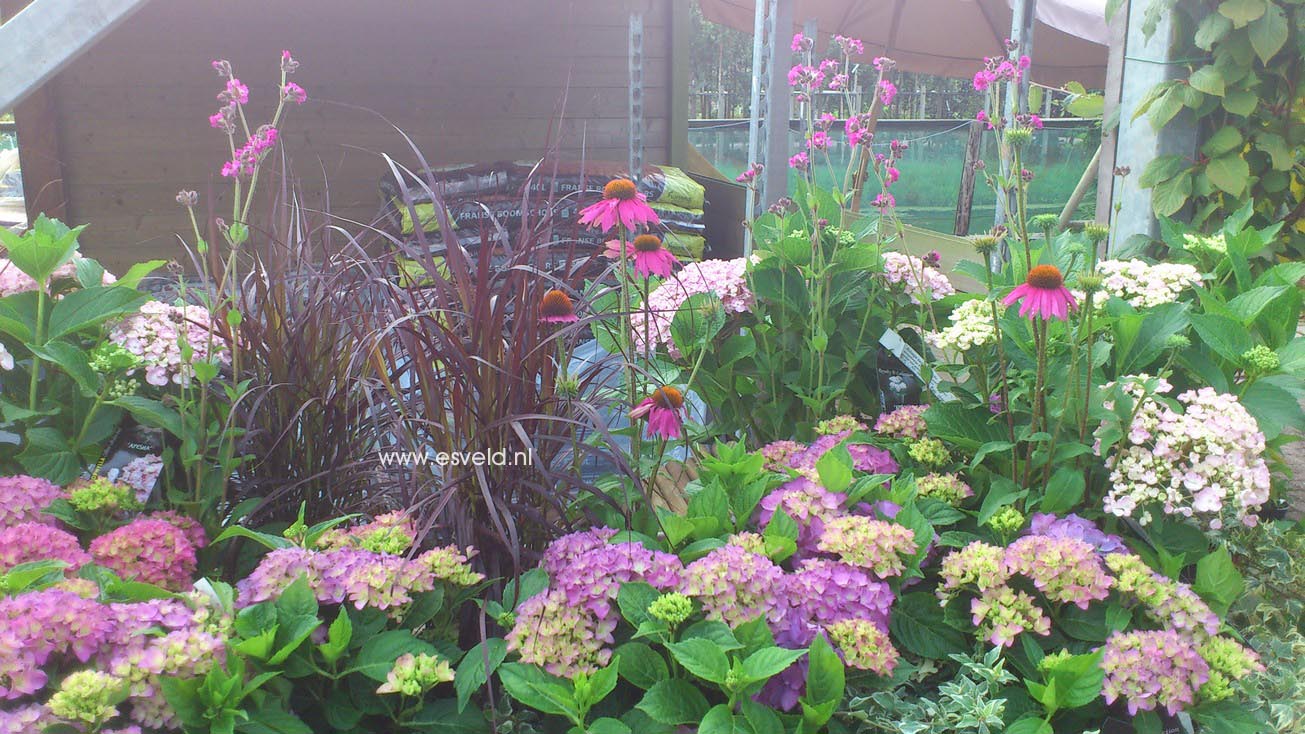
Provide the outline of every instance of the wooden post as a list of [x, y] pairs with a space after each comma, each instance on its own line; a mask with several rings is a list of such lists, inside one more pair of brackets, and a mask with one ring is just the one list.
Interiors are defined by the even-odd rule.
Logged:
[[[1103, 122], [1117, 117], [1121, 102], [1124, 59], [1128, 20], [1130, 12], [1129, 0], [1123, 0], [1109, 23], [1108, 61], [1104, 93]], [[1105, 224], [1110, 222], [1113, 192], [1118, 124], [1109, 125], [1102, 122], [1099, 168], [1097, 179], [1097, 189], [1095, 221]]]
[[765, 118], [768, 129], [764, 176], [765, 180], [763, 206], [769, 206], [787, 195], [790, 148], [791, 91], [787, 82], [787, 73], [792, 64], [791, 42], [796, 0], [773, 0], [774, 16], [769, 20], [770, 40], [771, 46], [769, 60], [768, 84], [765, 101]]
[[968, 235], [974, 194], [976, 174], [975, 165], [980, 159], [982, 136], [984, 124], [976, 120], [971, 120], [969, 124], [969, 133], [965, 153], [955, 214], [954, 235], [963, 236]]
[[671, 17], [669, 62], [671, 66], [670, 81], [670, 117], [668, 126], [669, 136], [667, 148], [670, 165], [684, 167], [688, 161], [688, 135], [690, 59], [689, 46], [691, 31], [691, 8], [688, 0], [673, 0], [670, 9]]
[[[41, 214], [67, 221], [67, 200], [56, 104], [52, 90], [48, 85], [42, 85], [25, 97], [13, 110], [23, 182], [26, 216], [29, 225]], [[30, 0], [0, 0], [0, 20], [9, 20], [29, 4]]]

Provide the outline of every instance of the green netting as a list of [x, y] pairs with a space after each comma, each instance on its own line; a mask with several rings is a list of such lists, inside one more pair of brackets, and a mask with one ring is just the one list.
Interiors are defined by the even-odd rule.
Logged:
[[[891, 187], [899, 214], [909, 223], [936, 231], [951, 232], [968, 134], [968, 121], [958, 121], [952, 128], [914, 122], [881, 122], [876, 133], [875, 152], [887, 152], [889, 141], [896, 138], [911, 144], [898, 166], [902, 178]], [[1050, 126], [1035, 134], [1033, 142], [1026, 148], [1024, 165], [1035, 174], [1030, 189], [1030, 216], [1043, 213], [1060, 213], [1099, 144], [1100, 134], [1098, 126], [1086, 121], [1076, 126]], [[730, 124], [724, 127], [690, 129], [690, 143], [731, 179], [747, 167], [747, 124]], [[814, 168], [819, 185], [841, 184], [851, 152], [842, 139], [841, 125], [836, 125], [827, 163], [821, 159]], [[970, 232], [985, 230], [992, 223], [995, 196], [980, 177], [976, 182]], [[998, 164], [995, 136], [986, 132], [980, 154], [990, 170], [996, 170]], [[1091, 218], [1095, 205], [1095, 184], [1075, 213], [1076, 218]], [[878, 181], [871, 181], [865, 201], [871, 201], [879, 190]], [[792, 151], [800, 150], [802, 134], [792, 132]], [[790, 174], [790, 187], [796, 175]]]

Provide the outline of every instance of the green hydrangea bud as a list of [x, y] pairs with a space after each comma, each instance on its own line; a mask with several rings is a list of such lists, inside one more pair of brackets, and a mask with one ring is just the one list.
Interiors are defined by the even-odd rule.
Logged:
[[724, 687], [728, 690], [732, 690], [738, 687], [742, 682], [742, 678], [738, 671], [734, 669], [730, 669], [726, 674], [724, 682]]
[[1024, 513], [1012, 506], [1004, 506], [990, 517], [987, 524], [995, 531], [1001, 535], [1006, 536], [1012, 535], [1023, 527], [1026, 519]]
[[385, 682], [377, 690], [378, 694], [397, 693], [406, 696], [417, 697], [441, 683], [453, 681], [455, 674], [449, 663], [435, 655], [406, 653], [397, 658]]
[[1062, 649], [1046, 655], [1041, 659], [1037, 665], [1039, 672], [1045, 673], [1056, 668], [1060, 664], [1074, 656], [1068, 650]]
[[936, 467], [946, 464], [950, 459], [950, 455], [941, 440], [930, 438], [925, 438], [912, 442], [908, 447], [908, 454], [914, 460], [924, 465]]
[[648, 612], [652, 617], [666, 623], [669, 627], [674, 627], [682, 623], [690, 617], [694, 611], [692, 602], [687, 596], [675, 592], [671, 592], [660, 596], [649, 605]]
[[140, 390], [141, 382], [137, 379], [117, 378], [112, 381], [105, 393], [107, 400], [115, 400], [128, 395], [136, 394]]
[[90, 670], [72, 672], [62, 682], [58, 691], [51, 696], [47, 704], [50, 712], [61, 719], [74, 722], [84, 722], [90, 731], [98, 731], [100, 725], [118, 715], [116, 704], [122, 700], [126, 685], [124, 681], [107, 673]]
[[1269, 373], [1278, 369], [1281, 363], [1280, 358], [1268, 347], [1264, 345], [1256, 345], [1241, 355], [1241, 361], [1246, 370], [1258, 374]]
[[142, 361], [139, 357], [118, 344], [106, 341], [99, 344], [91, 350], [88, 356], [88, 363], [95, 372], [102, 374], [115, 374], [139, 367]]
[[403, 526], [383, 526], [359, 536], [358, 542], [361, 548], [371, 552], [395, 555], [402, 554], [412, 546], [414, 539]]
[[1221, 701], [1232, 697], [1235, 692], [1228, 678], [1221, 672], [1212, 670], [1206, 683], [1202, 685], [1198, 692], [1202, 703], [1212, 703]]
[[1166, 338], [1165, 345], [1168, 349], [1180, 350], [1185, 349], [1191, 346], [1191, 341], [1186, 335], [1180, 334], [1173, 334]]
[[511, 629], [515, 626], [516, 616], [514, 612], [510, 611], [506, 611], [497, 616], [495, 622], [501, 627], [505, 629]]
[[1105, 224], [1094, 222], [1089, 222], [1084, 224], [1083, 231], [1090, 241], [1096, 244], [1108, 238], [1109, 234], [1109, 227]]
[[78, 481], [69, 487], [68, 502], [77, 510], [83, 512], [100, 512], [113, 515], [119, 511], [140, 509], [141, 504], [136, 498], [136, 490], [129, 485], [113, 482], [104, 477], [94, 477], [90, 479]]

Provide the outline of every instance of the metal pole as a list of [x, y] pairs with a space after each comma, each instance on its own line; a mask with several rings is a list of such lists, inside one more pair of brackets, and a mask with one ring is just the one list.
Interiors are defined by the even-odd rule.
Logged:
[[644, 155], [644, 86], [643, 63], [643, 17], [641, 13], [631, 13], [629, 18], [629, 172], [633, 181], [639, 181], [643, 173]]
[[[749, 111], [748, 156], [747, 164], [760, 163], [763, 150], [761, 122], [762, 76], [764, 70], [766, 45], [765, 32], [766, 11], [768, 3], [763, 0], [755, 0], [751, 93]], [[754, 190], [749, 192], [745, 204], [745, 218], [749, 224], [755, 219], [758, 200], [763, 196], [764, 177], [760, 176], [753, 181]], [[752, 250], [752, 235], [750, 227], [744, 227], [743, 255], [748, 256]]]
[[763, 204], [769, 206], [788, 194], [788, 161], [790, 154], [791, 93], [787, 83], [787, 72], [792, 63], [793, 56], [790, 45], [784, 38], [792, 32], [794, 0], [769, 0], [768, 38], [769, 56], [765, 74], [766, 88], [766, 121], [765, 128], [766, 144], [765, 157], [766, 167], [763, 173], [765, 180]]

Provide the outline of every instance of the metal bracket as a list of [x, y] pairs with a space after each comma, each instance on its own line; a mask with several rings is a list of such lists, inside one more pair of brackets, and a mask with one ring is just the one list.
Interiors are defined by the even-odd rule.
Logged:
[[631, 178], [637, 182], [643, 174], [644, 160], [644, 94], [643, 13], [632, 13], [629, 18], [629, 171]]

